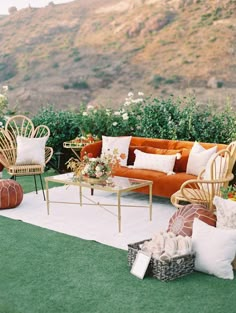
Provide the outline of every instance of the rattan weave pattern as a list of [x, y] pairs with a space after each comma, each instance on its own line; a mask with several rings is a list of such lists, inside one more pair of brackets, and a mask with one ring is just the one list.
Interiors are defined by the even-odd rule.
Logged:
[[[172, 258], [170, 261], [161, 261], [152, 257], [146, 273], [147, 276], [151, 276], [158, 279], [162, 281], [169, 281], [184, 276], [193, 272], [194, 268], [194, 262], [195, 258], [194, 254], [185, 255]], [[128, 245], [128, 263], [130, 267], [132, 267], [141, 244], [148, 240], [152, 239], [148, 239], [139, 242]]]

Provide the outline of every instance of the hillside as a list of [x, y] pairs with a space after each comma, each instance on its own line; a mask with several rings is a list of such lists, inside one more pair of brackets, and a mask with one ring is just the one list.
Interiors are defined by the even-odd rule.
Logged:
[[10, 85], [9, 96], [12, 108], [16, 104], [23, 111], [37, 112], [38, 108], [51, 102], [58, 108], [76, 109], [81, 103], [114, 106], [121, 104], [129, 91], [142, 91], [146, 94], [158, 96], [195, 94], [200, 102], [214, 101], [219, 108], [225, 104], [228, 95], [236, 106], [236, 47], [236, 1], [230, 0], [91, 0], [77, 0], [71, 3], [56, 5], [51, 4], [44, 8], [29, 8], [20, 10], [0, 19], [0, 85]]

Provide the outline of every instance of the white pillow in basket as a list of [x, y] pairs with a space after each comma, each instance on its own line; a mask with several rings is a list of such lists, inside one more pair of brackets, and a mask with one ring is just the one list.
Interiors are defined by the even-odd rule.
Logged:
[[236, 248], [236, 230], [222, 229], [211, 226], [196, 218], [195, 218], [193, 223], [192, 244], [193, 250], [195, 254], [195, 270], [214, 275], [220, 278], [229, 279], [233, 279], [234, 277], [233, 269], [231, 264], [235, 256]]
[[116, 137], [114, 137], [102, 136], [102, 155], [107, 154], [113, 154], [114, 150], [118, 150], [119, 155], [124, 154], [125, 156], [125, 158], [124, 159], [120, 159], [120, 165], [125, 166], [127, 165], [127, 161], [128, 157], [129, 147], [132, 136]]
[[217, 152], [217, 146], [215, 146], [209, 149], [206, 149], [203, 147], [197, 142], [195, 142], [190, 152], [188, 160], [186, 173], [198, 176], [201, 171], [206, 167], [208, 161], [213, 154]]
[[143, 152], [137, 149], [134, 152], [136, 156], [135, 159], [133, 168], [146, 169], [154, 170], [166, 173], [173, 172], [173, 170], [177, 156], [178, 155], [168, 155], [152, 154]]
[[35, 138], [31, 138], [19, 136], [17, 136], [17, 154], [16, 165], [39, 164], [44, 166], [45, 164], [45, 147], [48, 137]]

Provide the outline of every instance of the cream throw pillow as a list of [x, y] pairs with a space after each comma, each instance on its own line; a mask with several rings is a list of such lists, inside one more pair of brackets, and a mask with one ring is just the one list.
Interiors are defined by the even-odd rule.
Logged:
[[195, 261], [195, 270], [214, 275], [220, 278], [229, 279], [233, 279], [234, 277], [233, 269], [231, 264], [235, 256], [236, 248], [236, 230], [232, 230], [216, 228], [207, 224], [196, 218], [195, 218], [193, 223], [192, 244], [193, 250], [196, 256]]
[[31, 138], [19, 136], [17, 136], [17, 154], [16, 165], [36, 164], [45, 165], [45, 147], [48, 137], [35, 138]]
[[125, 154], [125, 159], [120, 159], [120, 165], [125, 166], [127, 165], [128, 154], [130, 142], [132, 137], [130, 136], [118, 137], [114, 137], [102, 136], [102, 155], [107, 154], [113, 154], [114, 150], [118, 150], [119, 155], [121, 154]]
[[225, 178], [226, 174], [227, 174], [227, 170], [225, 162], [225, 158], [220, 156], [216, 157], [215, 161], [214, 159], [215, 165], [213, 169], [214, 170], [214, 174], [213, 172], [214, 177], [211, 176], [211, 166], [212, 162], [216, 155], [216, 153], [214, 153], [210, 158], [207, 163], [205, 168], [204, 177], [205, 180], [210, 180], [214, 179]]
[[233, 201], [228, 199], [224, 199], [218, 196], [214, 196], [213, 203], [216, 207], [217, 222], [216, 226], [220, 228], [229, 229], [236, 229], [236, 201]]
[[216, 153], [217, 149], [217, 146], [215, 146], [207, 150], [201, 146], [198, 142], [195, 142], [190, 152], [188, 160], [186, 173], [198, 176], [201, 171], [206, 167], [208, 161], [213, 154]]
[[134, 152], [136, 156], [133, 168], [146, 169], [154, 170], [166, 173], [173, 172], [174, 164], [175, 166], [176, 155], [167, 155], [151, 154], [143, 152], [137, 149]]

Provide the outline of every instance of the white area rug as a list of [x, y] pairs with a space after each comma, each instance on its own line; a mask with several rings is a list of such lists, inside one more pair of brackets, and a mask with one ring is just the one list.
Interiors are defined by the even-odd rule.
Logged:
[[[135, 207], [135, 205], [148, 205], [148, 196], [143, 194], [135, 193], [123, 194], [120, 204], [125, 204], [134, 205], [131, 207], [122, 207], [121, 212], [121, 233], [118, 232], [117, 207], [105, 207], [105, 209], [97, 205], [83, 205], [82, 207], [78, 204], [68, 204], [50, 203], [50, 215], [47, 214], [46, 202], [43, 199], [42, 193], [40, 190], [38, 195], [34, 192], [25, 195], [21, 205], [14, 209], [6, 210], [0, 210], [0, 215], [19, 220], [45, 228], [89, 240], [93, 240], [108, 245], [127, 250], [127, 244], [150, 238], [159, 231], [167, 229], [169, 219], [176, 209], [170, 203], [168, 199], [154, 197], [153, 202], [153, 217], [151, 223], [149, 220], [149, 207]], [[66, 186], [49, 189], [50, 201], [58, 201], [79, 202], [79, 196], [78, 189], [74, 186], [64, 187]], [[116, 195], [97, 190], [95, 190], [94, 201], [102, 203], [117, 204]], [[84, 189], [85, 195], [90, 196], [90, 189]], [[84, 198], [84, 202], [89, 202]]]

